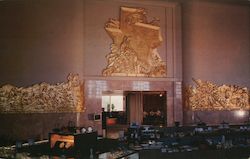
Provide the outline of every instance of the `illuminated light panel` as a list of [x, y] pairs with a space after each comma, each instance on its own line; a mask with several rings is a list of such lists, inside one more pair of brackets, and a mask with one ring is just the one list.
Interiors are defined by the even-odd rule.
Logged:
[[91, 80], [90, 81], [89, 80], [87, 84], [88, 92], [87, 90], [88, 96], [88, 97], [92, 98], [94, 97], [101, 98], [102, 94], [103, 91], [107, 91], [107, 82], [102, 80], [97, 81]]
[[242, 110], [239, 110], [235, 111], [235, 116], [239, 117], [243, 117], [246, 116], [247, 112], [246, 114], [246, 111]]
[[138, 91], [149, 91], [150, 90], [150, 86], [149, 82], [145, 81], [134, 81], [133, 84], [132, 88], [133, 86], [133, 90]]
[[[50, 148], [53, 148], [55, 145], [57, 141], [61, 141], [66, 143], [68, 148], [71, 146], [74, 146], [74, 136], [72, 135], [64, 135], [66, 136], [56, 134], [52, 134], [50, 137]], [[63, 146], [67, 146], [65, 145], [60, 145]]]

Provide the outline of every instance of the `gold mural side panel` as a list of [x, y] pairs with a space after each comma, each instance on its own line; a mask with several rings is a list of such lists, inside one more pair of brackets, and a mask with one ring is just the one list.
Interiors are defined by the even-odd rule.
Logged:
[[167, 71], [165, 62], [163, 62], [157, 50], [157, 47], [160, 46], [163, 40], [161, 34], [158, 20], [154, 20], [151, 22], [147, 22], [147, 19], [145, 9], [141, 8], [135, 8], [121, 7], [120, 21], [114, 19], [110, 19], [106, 24], [105, 29], [114, 42], [111, 46], [111, 51], [106, 57], [108, 61], [108, 65], [103, 71], [103, 76], [135, 76], [158, 77], [166, 77], [166, 73]]
[[189, 86], [186, 88], [185, 95], [185, 101], [186, 107], [187, 109], [196, 110], [245, 110], [249, 110], [250, 106], [250, 91], [245, 87], [243, 88], [238, 86], [232, 85], [227, 85], [217, 86], [217, 85], [207, 81], [197, 80], [193, 79], [196, 85], [197, 86]]
[[0, 87], [0, 113], [49, 113], [58, 112], [56, 113], [63, 112], [82, 112], [85, 110], [84, 105], [84, 86], [83, 81], [80, 80], [78, 75], [70, 74], [67, 79], [67, 82], [59, 83], [54, 85], [48, 84], [44, 82], [40, 84], [36, 84], [32, 86], [25, 88], [21, 87], [19, 88], [8, 84]]

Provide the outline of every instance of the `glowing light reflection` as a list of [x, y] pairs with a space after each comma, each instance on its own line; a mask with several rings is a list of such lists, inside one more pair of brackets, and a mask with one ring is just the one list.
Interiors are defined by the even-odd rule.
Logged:
[[247, 114], [246, 113], [244, 110], [237, 110], [235, 113], [236, 116], [239, 117], [243, 117]]

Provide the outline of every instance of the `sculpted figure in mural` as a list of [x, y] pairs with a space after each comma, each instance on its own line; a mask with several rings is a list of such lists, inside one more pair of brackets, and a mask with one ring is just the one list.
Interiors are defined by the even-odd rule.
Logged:
[[188, 109], [197, 110], [240, 110], [238, 109], [245, 110], [249, 110], [250, 106], [250, 102], [249, 91], [246, 87], [243, 88], [238, 86], [232, 85], [226, 85], [218, 86], [210, 82], [206, 81], [202, 81], [198, 79], [197, 80], [193, 79], [196, 84], [196, 86], [188, 86], [185, 93], [186, 100], [185, 102]]
[[0, 113], [33, 113], [56, 112], [84, 112], [84, 107], [83, 103], [84, 95], [83, 83], [77, 74], [69, 74], [67, 82], [59, 83], [54, 85], [45, 83], [37, 84], [26, 88], [20, 87], [19, 88], [8, 84], [0, 87]]
[[111, 46], [111, 51], [106, 57], [108, 61], [108, 65], [103, 71], [103, 76], [141, 76], [158, 77], [162, 77], [166, 76], [166, 64], [162, 61], [160, 56], [157, 51], [157, 47], [162, 43], [162, 37], [160, 31], [160, 26], [156, 25], [157, 21], [147, 22], [146, 13], [144, 9], [140, 8], [133, 8], [121, 7], [120, 21], [114, 19], [110, 19], [106, 24], [105, 29], [114, 42]]

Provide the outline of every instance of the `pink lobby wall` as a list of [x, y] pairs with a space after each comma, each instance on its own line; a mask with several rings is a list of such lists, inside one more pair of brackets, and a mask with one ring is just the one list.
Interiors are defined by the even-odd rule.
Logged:
[[24, 86], [42, 82], [55, 83], [65, 81], [69, 72], [78, 73], [83, 76], [83, 68], [84, 64], [83, 55], [83, 0], [77, 0], [72, 1], [66, 0], [55, 0], [51, 1], [47, 0], [39, 0], [35, 1], [24, 0], [20, 1], [0, 1], [0, 17], [1, 21], [0, 30], [0, 70], [1, 74], [0, 85], [8, 83], [19, 86]]
[[[175, 81], [182, 81], [181, 64], [180, 40], [176, 41], [180, 36], [181, 29], [175, 26], [180, 26], [180, 8], [173, 3], [167, 4], [164, 2], [147, 1], [141, 2], [135, 0], [129, 1], [120, 1], [76, 0], [71, 1], [65, 0], [38, 0], [36, 2], [26, 0], [22, 1], [0, 1], [0, 15], [1, 19], [0, 32], [0, 46], [1, 51], [0, 58], [0, 66], [1, 75], [0, 84], [2, 85], [7, 83], [22, 87], [29, 86], [36, 83], [45, 82], [52, 84], [65, 81], [68, 73], [79, 73], [81, 77], [85, 80], [85, 91], [88, 92], [86, 83], [90, 80], [97, 81], [105, 79], [109, 85], [108, 89], [120, 89], [121, 85], [125, 86], [123, 90], [133, 90], [131, 83], [138, 80], [144, 80], [150, 83], [152, 90], [166, 90], [168, 94], [167, 110], [169, 111], [168, 122], [169, 127], [177, 120], [182, 122], [182, 111], [181, 98], [176, 98], [174, 93]], [[101, 77], [101, 71], [106, 65], [106, 61], [105, 57], [110, 51], [111, 40], [105, 32], [104, 27], [109, 18], [119, 18], [119, 12], [120, 6], [142, 7], [146, 9], [148, 13], [149, 20], [155, 17], [160, 18], [160, 23], [162, 30], [164, 42], [158, 50], [163, 60], [167, 60], [168, 74], [168, 78], [155, 79], [139, 78], [128, 78], [126, 79], [120, 78], [115, 82], [116, 78], [105, 78]], [[101, 123], [88, 120], [88, 114], [96, 113], [101, 111], [101, 103], [98, 97], [92, 98], [86, 96], [85, 102], [86, 106], [86, 112], [82, 113], [62, 113], [24, 114], [1, 114], [0, 118], [1, 126], [0, 135], [7, 135], [14, 139], [41, 138], [47, 138], [49, 133], [56, 125], [63, 126], [67, 126], [68, 121], [74, 121], [77, 126], [92, 126], [99, 131], [101, 128]], [[180, 112], [174, 112], [174, 105], [178, 104], [177, 108]]]
[[183, 3], [182, 11], [183, 27], [183, 68], [184, 84], [192, 84], [192, 78], [208, 80], [220, 84], [235, 84], [250, 88], [250, 65], [249, 61], [250, 57], [250, 6], [242, 5], [230, 4], [211, 2], [192, 2], [188, 3]]
[[[250, 29], [250, 5], [243, 5], [209, 2], [190, 2], [182, 4], [182, 17], [183, 21], [182, 25], [183, 33], [183, 74], [184, 86], [193, 85], [192, 78], [207, 80], [220, 85], [225, 84], [236, 85], [250, 88]], [[200, 111], [194, 112], [188, 111], [184, 111], [184, 123], [189, 125], [197, 123], [200, 120], [209, 124], [218, 124], [224, 121], [234, 124], [238, 124], [243, 123], [248, 120], [249, 116], [248, 112], [240, 118], [235, 111]]]
[[[38, 83], [45, 82], [53, 84], [65, 81], [69, 72], [78, 73], [83, 76], [84, 59], [83, 58], [83, 0], [77, 0], [72, 1], [66, 0], [39, 0], [35, 1], [24, 0], [20, 1], [0, 1], [0, 69], [1, 75], [0, 82], [0, 86], [7, 83], [21, 87], [29, 86]], [[30, 138], [41, 139], [48, 138], [48, 133], [57, 126], [67, 126], [69, 121], [77, 121], [77, 113], [42, 113], [40, 114], [0, 114], [0, 137], [4, 137], [12, 139], [25, 139]]]
[[[208, 3], [194, 2], [182, 3], [182, 13], [170, 3], [170, 5], [162, 1], [142, 1], [130, 0], [125, 2], [121, 0], [114, 1], [82, 0], [42, 0], [32, 1], [25, 0], [21, 1], [0, 1], [0, 70], [1, 74], [0, 85], [8, 83], [19, 86], [26, 86], [41, 82], [55, 83], [65, 81], [68, 72], [79, 73], [85, 81], [85, 91], [88, 92], [88, 80], [96, 81], [103, 80], [108, 82], [108, 89], [119, 89], [130, 90], [132, 81], [142, 80], [149, 81], [152, 85], [152, 90], [165, 90], [169, 93], [167, 107], [169, 112], [168, 121], [170, 126], [176, 121], [182, 121], [182, 100], [181, 95], [178, 91], [180, 86], [178, 82], [182, 82], [182, 68], [184, 84], [192, 84], [191, 77], [199, 78], [222, 84], [222, 83], [237, 84], [250, 87], [250, 62], [250, 51], [249, 46], [250, 40], [250, 18], [249, 7], [245, 6], [216, 3]], [[148, 17], [159, 17], [165, 43], [159, 48], [160, 55], [167, 60], [168, 68], [168, 78], [161, 79], [113, 78], [107, 78], [101, 77], [101, 71], [106, 65], [105, 57], [109, 52], [111, 41], [104, 29], [104, 24], [111, 18], [119, 18], [119, 8], [124, 5], [144, 7], [148, 12]], [[96, 129], [100, 130], [100, 123], [87, 120], [87, 114], [101, 112], [101, 103], [99, 98], [91, 98], [86, 95], [86, 112], [78, 114], [74, 113], [48, 114], [1, 114], [0, 119], [1, 124], [0, 134], [7, 134], [17, 138], [37, 137], [46, 138], [49, 131], [60, 121], [59, 126], [66, 126], [70, 119], [81, 126], [93, 125]], [[202, 115], [207, 122], [218, 123], [223, 119], [229, 119], [231, 113], [225, 112], [214, 112], [209, 112], [212, 120], [206, 115]], [[192, 112], [184, 112], [184, 123], [193, 125]], [[183, 54], [182, 58], [181, 49], [183, 45]], [[237, 122], [243, 122], [237, 118]], [[181, 15], [183, 26], [180, 20]], [[224, 113], [224, 116], [219, 113]]]
[[[133, 81], [144, 81], [149, 83], [150, 87], [149, 91], [158, 91], [162, 90], [167, 91], [167, 95], [168, 126], [172, 126], [176, 120], [182, 122], [182, 105], [181, 96], [176, 97], [175, 91], [174, 90], [176, 81], [182, 81], [181, 52], [181, 31], [180, 24], [181, 20], [180, 13], [180, 6], [175, 3], [167, 3], [159, 1], [133, 1], [135, 0], [127, 1], [107, 1], [85, 0], [84, 6], [84, 24], [85, 28], [84, 33], [84, 39], [85, 43], [84, 48], [85, 65], [84, 70], [85, 77], [86, 107], [87, 114], [90, 113], [101, 112], [101, 102], [100, 95], [92, 94], [94, 95], [88, 95], [89, 91], [88, 83], [91, 82], [95, 83], [101, 81], [107, 84], [104, 91], [120, 90], [127, 91], [141, 91], [133, 89]], [[102, 77], [102, 70], [106, 67], [107, 63], [105, 57], [110, 51], [110, 47], [112, 40], [108, 35], [104, 29], [105, 23], [111, 18], [119, 19], [120, 8], [121, 6], [140, 7], [146, 9], [148, 21], [149, 21], [154, 17], [160, 18], [160, 25], [164, 42], [162, 44], [158, 49], [158, 51], [163, 60], [167, 62], [167, 78], [142, 78], [136, 77], [132, 78], [128, 77]], [[97, 124], [100, 129], [100, 123], [88, 121], [91, 124]], [[94, 84], [95, 88], [96, 84]]]

